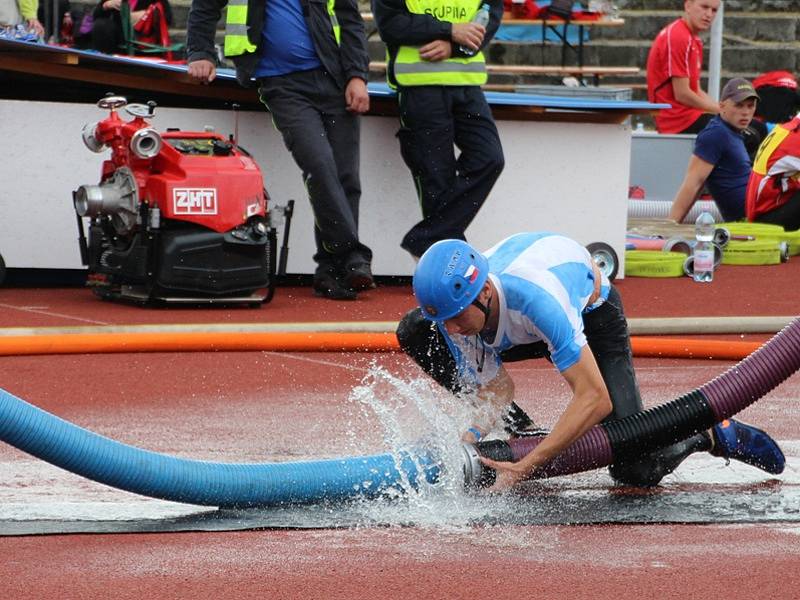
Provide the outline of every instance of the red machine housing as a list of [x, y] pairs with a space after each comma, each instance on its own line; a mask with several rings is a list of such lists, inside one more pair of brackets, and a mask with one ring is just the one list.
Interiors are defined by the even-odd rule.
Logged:
[[[261, 171], [254, 160], [233, 142], [214, 132], [187, 132], [171, 130], [161, 134], [151, 128], [146, 119], [153, 116], [154, 105], [127, 105], [123, 97], [101, 99], [97, 106], [111, 110], [107, 119], [84, 127], [84, 143], [95, 152], [111, 149], [111, 157], [103, 163], [100, 185], [83, 185], [73, 194], [77, 215], [90, 218], [88, 243], [84, 234], [83, 219], [79, 219], [82, 255], [89, 270], [89, 282], [100, 296], [148, 301], [241, 301], [253, 304], [270, 300], [274, 287], [276, 239], [274, 228], [269, 226], [266, 194]], [[127, 121], [119, 117], [118, 109], [124, 109], [135, 118]]]

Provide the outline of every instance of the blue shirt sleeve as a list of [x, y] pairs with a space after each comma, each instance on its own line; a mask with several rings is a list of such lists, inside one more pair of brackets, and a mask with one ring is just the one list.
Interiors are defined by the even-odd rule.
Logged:
[[538, 306], [535, 312], [531, 313], [529, 317], [542, 335], [550, 350], [552, 362], [559, 371], [563, 372], [579, 361], [581, 349], [586, 343], [581, 320], [578, 327], [572, 322], [562, 306], [553, 299], [547, 304]]
[[713, 165], [718, 164], [724, 151], [725, 141], [721, 134], [725, 133], [716, 128], [706, 127], [698, 134], [695, 142], [694, 155], [703, 160]]

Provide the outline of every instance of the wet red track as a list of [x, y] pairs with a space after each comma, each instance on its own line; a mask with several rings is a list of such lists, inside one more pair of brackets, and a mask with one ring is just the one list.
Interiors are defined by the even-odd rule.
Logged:
[[[762, 524], [554, 526], [408, 527], [161, 534], [65, 535], [0, 538], [0, 570], [4, 598], [517, 598], [797, 598], [800, 579], [800, 526], [793, 523]], [[352, 428], [367, 451], [382, 448], [376, 425], [353, 411], [346, 399], [373, 359], [395, 372], [411, 377], [416, 371], [401, 355], [315, 354], [243, 352], [239, 353], [168, 353], [7, 357], [0, 358], [0, 385], [8, 391], [60, 416], [118, 440], [162, 452], [218, 460], [260, 461], [308, 454], [308, 445], [322, 456], [338, 455], [345, 428]], [[395, 321], [414, 303], [408, 287], [383, 287], [350, 304], [314, 299], [307, 288], [280, 288], [273, 303], [260, 309], [153, 309], [101, 302], [84, 289], [0, 289], [0, 326], [72, 326], [107, 324], [326, 321]], [[797, 312], [800, 260], [776, 267], [724, 267], [711, 286], [685, 280], [627, 279], [619, 284], [629, 317], [791, 315]], [[636, 359], [646, 404], [667, 401], [726, 370], [730, 361]], [[518, 401], [544, 423], [552, 422], [566, 397], [564, 386], [549, 365], [511, 365], [520, 393]], [[798, 440], [800, 379], [797, 375], [741, 416], [763, 426], [781, 440]], [[22, 453], [3, 445], [0, 459], [22, 458]], [[766, 335], [748, 335], [743, 339], [766, 339]]]

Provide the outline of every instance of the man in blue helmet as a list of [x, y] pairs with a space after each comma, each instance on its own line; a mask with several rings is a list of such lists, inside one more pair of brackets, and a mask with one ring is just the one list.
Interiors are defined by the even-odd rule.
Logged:
[[[431, 246], [422, 256], [414, 273], [413, 287], [419, 306], [402, 319], [396, 332], [402, 349], [439, 383], [455, 394], [473, 399], [478, 409], [473, 426], [463, 435], [464, 442], [476, 442], [493, 430], [502, 417], [510, 434], [545, 436], [533, 451], [516, 464], [484, 460], [499, 472], [496, 487], [504, 488], [527, 478], [599, 422], [620, 419], [643, 410], [633, 365], [629, 335], [620, 295], [592, 260], [587, 250], [575, 241], [554, 233], [519, 233], [503, 240], [482, 255], [462, 240], [443, 240]], [[785, 459], [778, 445], [763, 430], [729, 419], [716, 427], [636, 460], [613, 464], [609, 469], [614, 480], [629, 485], [655, 485], [693, 452], [710, 451], [713, 455], [740, 460], [775, 475], [784, 469]], [[572, 398], [550, 432], [535, 431], [531, 419], [514, 402], [514, 384], [502, 363], [541, 357], [549, 358], [572, 389]]]

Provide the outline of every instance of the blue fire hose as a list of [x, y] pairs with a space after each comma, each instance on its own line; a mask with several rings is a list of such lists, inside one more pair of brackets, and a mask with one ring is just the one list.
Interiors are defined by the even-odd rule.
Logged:
[[349, 498], [378, 496], [392, 489], [399, 490], [415, 488], [424, 480], [433, 484], [438, 480], [440, 469], [438, 462], [424, 451], [402, 451], [396, 458], [392, 454], [303, 462], [248, 464], [201, 461], [179, 458], [141, 449], [115, 441], [82, 428], [36, 407], [0, 389], [0, 440], [47, 462], [92, 480], [137, 494], [166, 500], [206, 506], [243, 507], [344, 500]]

